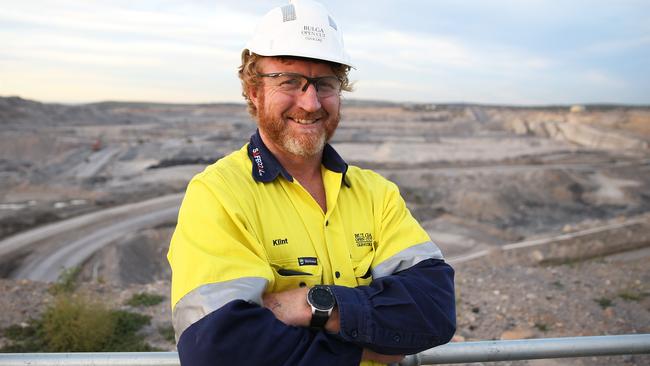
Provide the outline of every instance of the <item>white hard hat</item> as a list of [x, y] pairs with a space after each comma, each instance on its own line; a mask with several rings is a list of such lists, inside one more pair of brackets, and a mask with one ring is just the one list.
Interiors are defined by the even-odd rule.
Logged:
[[324, 60], [342, 64], [353, 67], [349, 56], [344, 48], [343, 39], [340, 27], [334, 20], [323, 5], [315, 1], [309, 0], [291, 0], [289, 4], [275, 8], [266, 14], [258, 24], [252, 39], [246, 44], [246, 50], [262, 56], [296, 56]]

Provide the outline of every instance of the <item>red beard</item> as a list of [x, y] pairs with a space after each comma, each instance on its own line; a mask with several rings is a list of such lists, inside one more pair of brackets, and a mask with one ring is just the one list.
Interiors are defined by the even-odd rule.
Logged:
[[[287, 112], [280, 116], [272, 116], [266, 114], [264, 93], [261, 89], [259, 94], [258, 117], [258, 121], [259, 127], [264, 133], [275, 145], [292, 154], [305, 157], [317, 155], [321, 153], [326, 142], [330, 141], [338, 125], [340, 118], [340, 114], [338, 110], [335, 118], [331, 118], [329, 114], [322, 108], [316, 112], [309, 113], [301, 109]], [[317, 124], [321, 124], [320, 128], [314, 129], [310, 131], [297, 131], [288, 124], [297, 123], [289, 120], [294, 119], [312, 120], [319, 119]]]

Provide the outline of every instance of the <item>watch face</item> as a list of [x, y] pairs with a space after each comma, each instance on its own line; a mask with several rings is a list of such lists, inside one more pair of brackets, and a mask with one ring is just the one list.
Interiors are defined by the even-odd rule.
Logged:
[[320, 287], [315, 287], [310, 290], [309, 295], [309, 299], [311, 304], [316, 308], [323, 311], [329, 310], [333, 308], [335, 303], [335, 299], [331, 292], [328, 289]]

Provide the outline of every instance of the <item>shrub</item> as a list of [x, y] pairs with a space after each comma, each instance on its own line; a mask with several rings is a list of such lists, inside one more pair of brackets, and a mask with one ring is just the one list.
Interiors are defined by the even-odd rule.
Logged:
[[164, 300], [164, 297], [160, 295], [154, 294], [143, 293], [139, 293], [134, 295], [127, 301], [127, 305], [133, 306], [135, 307], [139, 306], [143, 306], [147, 307], [156, 305], [160, 303]]
[[595, 302], [599, 304], [602, 309], [605, 309], [614, 305], [612, 300], [608, 299], [609, 298], [601, 297], [603, 298], [594, 299]]
[[150, 316], [119, 310], [111, 311], [111, 316], [115, 325], [112, 335], [107, 341], [102, 351], [109, 352], [137, 352], [154, 351], [156, 350], [144, 341], [143, 337], [136, 333], [144, 326], [150, 324]]
[[175, 332], [172, 325], [167, 325], [165, 326], [160, 326], [158, 329], [159, 333], [163, 338], [171, 343], [175, 343]]
[[623, 291], [618, 294], [618, 296], [622, 299], [626, 301], [637, 301], [637, 302], [642, 300], [650, 294], [645, 292], [641, 292]]
[[549, 330], [549, 326], [548, 325], [544, 323], [540, 323], [536, 322], [534, 325], [537, 329], [543, 332], [547, 332]]
[[18, 353], [33, 352], [41, 350], [45, 350], [45, 346], [41, 336], [41, 324], [39, 320], [30, 319], [27, 323], [19, 325], [13, 325], [5, 329], [2, 333], [11, 342], [0, 349], [0, 352]]
[[96, 301], [91, 301], [81, 296], [58, 296], [52, 306], [48, 308], [40, 319], [30, 321], [26, 326], [12, 326], [4, 330], [4, 335], [12, 342], [0, 350], [4, 352], [128, 352], [151, 351], [155, 350], [145, 342], [143, 337], [136, 333], [144, 326], [150, 323], [150, 316], [118, 310], [113, 310]]
[[113, 332], [115, 325], [108, 309], [98, 302], [90, 302], [80, 297], [69, 297], [59, 296], [56, 300], [55, 304], [46, 311], [42, 319], [42, 326], [43, 338], [49, 351], [56, 352], [90, 352], [102, 350], [106, 341]]
[[55, 294], [53, 295], [68, 293], [72, 293], [76, 288], [77, 278], [81, 270], [81, 268], [77, 266], [64, 269], [59, 275], [57, 280], [49, 289], [50, 293]]

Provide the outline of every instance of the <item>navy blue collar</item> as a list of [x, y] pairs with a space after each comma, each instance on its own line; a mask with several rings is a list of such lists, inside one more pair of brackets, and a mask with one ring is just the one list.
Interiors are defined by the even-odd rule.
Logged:
[[[252, 175], [253, 179], [259, 182], [267, 183], [276, 179], [280, 174], [287, 180], [292, 182], [293, 178], [280, 163], [266, 146], [262, 140], [258, 130], [251, 137], [248, 147], [248, 154], [252, 164]], [[331, 145], [326, 144], [323, 151], [322, 164], [329, 170], [343, 174], [342, 182], [348, 187], [350, 186], [345, 177], [349, 165], [344, 161]]]

